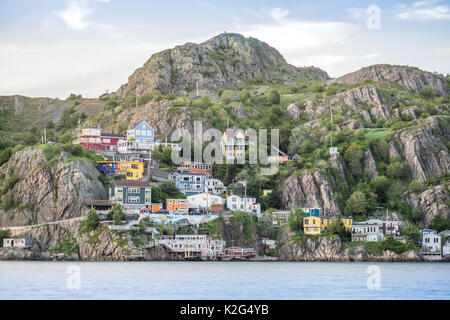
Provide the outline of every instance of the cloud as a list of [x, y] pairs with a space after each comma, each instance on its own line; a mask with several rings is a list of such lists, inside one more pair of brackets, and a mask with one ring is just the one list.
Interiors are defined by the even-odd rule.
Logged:
[[288, 19], [289, 11], [281, 8], [276, 8], [266, 12], [266, 17], [271, 20], [261, 24], [243, 25], [239, 31], [246, 36], [251, 36], [267, 42], [273, 47], [290, 51], [295, 50], [299, 50], [303, 51], [308, 49], [331, 45], [337, 43], [341, 43], [357, 32], [358, 27], [350, 23], [332, 22], [319, 22], [294, 20]]
[[450, 20], [450, 9], [448, 5], [444, 4], [439, 4], [440, 1], [432, 1], [421, 1], [413, 3], [411, 6], [401, 5], [399, 8], [400, 12], [396, 14], [396, 18], [403, 20]]
[[83, 3], [79, 2], [70, 2], [67, 8], [57, 13], [61, 18], [65, 21], [67, 28], [74, 30], [82, 30], [87, 27], [89, 23], [85, 19], [92, 13], [91, 9], [86, 7]]
[[94, 9], [89, 6], [89, 2], [94, 2], [107, 3], [111, 0], [80, 0], [69, 2], [67, 7], [63, 10], [55, 13], [65, 22], [68, 29], [75, 30], [83, 30], [90, 26], [97, 26], [101, 27], [108, 28], [108, 26], [95, 23], [91, 21], [86, 20], [86, 18], [94, 13]]
[[302, 53], [309, 53], [314, 50], [323, 49], [337, 44], [341, 44], [352, 38], [361, 29], [356, 24], [330, 21], [320, 22], [289, 19], [290, 12], [284, 8], [262, 9], [263, 23], [249, 24], [235, 24], [236, 31], [246, 36], [254, 37], [266, 42], [279, 50], [289, 59], [295, 58]]

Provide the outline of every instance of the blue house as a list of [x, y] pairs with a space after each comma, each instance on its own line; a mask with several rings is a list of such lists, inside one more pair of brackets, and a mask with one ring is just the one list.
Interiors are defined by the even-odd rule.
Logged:
[[301, 208], [306, 214], [306, 216], [311, 216], [320, 217], [320, 209], [318, 208]]
[[128, 139], [133, 138], [137, 141], [154, 143], [154, 131], [152, 127], [145, 121], [142, 121], [137, 123], [130, 127], [127, 131], [127, 137]]
[[207, 177], [203, 175], [199, 174], [191, 173], [180, 173], [176, 172], [168, 176], [170, 181], [174, 181], [178, 190], [184, 194], [189, 195], [193, 195], [203, 193], [205, 192], [206, 182]]
[[118, 167], [118, 163], [115, 161], [100, 161], [98, 162], [97, 163], [97, 167], [99, 172], [103, 173], [108, 176], [113, 176], [115, 173]]

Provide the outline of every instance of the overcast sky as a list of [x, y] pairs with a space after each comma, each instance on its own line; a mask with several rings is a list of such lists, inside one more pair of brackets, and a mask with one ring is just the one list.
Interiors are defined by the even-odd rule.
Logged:
[[280, 51], [289, 63], [299, 66], [317, 66], [328, 72], [330, 76], [336, 77], [368, 65], [379, 63], [410, 65], [445, 74], [450, 73], [450, 1], [433, 0], [404, 2], [380, 1], [299, 1], [229, 0], [223, 1], [201, 0], [180, 1], [122, 0], [0, 0], [0, 95], [43, 96], [65, 98], [72, 92], [88, 97], [97, 97], [107, 90], [114, 91], [124, 84], [135, 69], [141, 66], [153, 53], [188, 42], [202, 42], [222, 32], [235, 32], [262, 40]]

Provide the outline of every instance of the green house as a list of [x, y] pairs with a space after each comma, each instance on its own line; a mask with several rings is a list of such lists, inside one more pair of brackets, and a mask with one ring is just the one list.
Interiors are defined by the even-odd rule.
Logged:
[[110, 183], [109, 199], [118, 203], [123, 207], [131, 207], [140, 208], [145, 207], [149, 208], [151, 204], [151, 184], [147, 181], [120, 180], [117, 180]]

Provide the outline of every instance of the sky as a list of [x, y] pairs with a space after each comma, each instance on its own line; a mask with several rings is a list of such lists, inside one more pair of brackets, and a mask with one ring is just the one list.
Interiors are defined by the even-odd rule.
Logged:
[[113, 92], [126, 82], [131, 74], [156, 52], [189, 42], [201, 43], [223, 32], [234, 32], [253, 37], [265, 42], [280, 51], [288, 62], [297, 66], [315, 66], [324, 69], [332, 77], [337, 77], [369, 65], [381, 63], [416, 66], [424, 70], [446, 74], [450, 73], [450, 0], [398, 1], [357, 0], [351, 1], [226, 0], [219, 1], [207, 0], [144, 0], [0, 0], [0, 95], [22, 95], [34, 97], [56, 97], [64, 99], [71, 93], [81, 94], [85, 97], [97, 97], [107, 91]]

